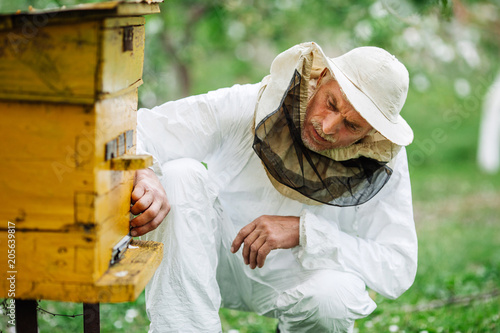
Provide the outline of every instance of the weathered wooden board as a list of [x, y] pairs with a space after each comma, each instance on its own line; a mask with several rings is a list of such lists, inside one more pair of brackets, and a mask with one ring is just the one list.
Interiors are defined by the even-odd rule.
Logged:
[[21, 100], [62, 101], [80, 103], [93, 103], [96, 89], [95, 82], [96, 69], [98, 65], [98, 52], [100, 37], [100, 22], [81, 22], [66, 26], [48, 25], [38, 28], [34, 26], [31, 34], [24, 33], [27, 28], [20, 27], [11, 31], [0, 32], [0, 85], [0, 99]]
[[132, 184], [133, 182], [135, 171], [129, 171], [126, 172], [122, 171], [117, 171], [104, 169], [100, 169], [95, 171], [95, 183], [96, 181], [95, 193], [99, 195], [107, 193], [121, 184], [128, 183]]
[[80, 228], [75, 220], [75, 208], [76, 193], [94, 193], [94, 175], [90, 172], [77, 170], [73, 168], [55, 168], [52, 161], [16, 161], [8, 160], [0, 164], [0, 187], [2, 191], [2, 206], [0, 210], [0, 221], [17, 221], [20, 229], [58, 230], [65, 231]]
[[153, 159], [151, 155], [130, 155], [128, 156], [124, 156], [116, 158], [111, 160], [111, 164], [110, 168], [113, 170], [133, 170], [144, 169], [152, 165], [153, 165]]
[[94, 165], [96, 116], [92, 105], [80, 105], [53, 103], [37, 103], [14, 101], [0, 101], [0, 113], [2, 121], [0, 123], [0, 132], [5, 141], [2, 147], [2, 160], [29, 161], [52, 161], [61, 168], [74, 168], [92, 170]]
[[[145, 21], [143, 17], [139, 17], [134, 20], [130, 19], [126, 20], [122, 19], [109, 19], [104, 23], [109, 26], [116, 26], [102, 29], [102, 53], [100, 57], [101, 61], [97, 79], [98, 85], [97, 90], [101, 95], [110, 94], [126, 88], [132, 85], [142, 78], [144, 54], [145, 29], [143, 25]], [[129, 34], [131, 49], [124, 51], [124, 34]], [[125, 24], [127, 25], [115, 27], [120, 24]], [[99, 98], [105, 98], [105, 96], [99, 96]]]
[[[123, 259], [111, 267], [95, 282], [88, 283], [82, 282], [66, 282], [48, 281], [40, 282], [24, 281], [19, 278], [20, 269], [18, 270], [16, 284], [16, 298], [25, 299], [47, 299], [63, 301], [94, 303], [113, 303], [134, 301], [140, 294], [162, 260], [163, 252], [163, 244], [155, 242], [133, 240]], [[4, 275], [6, 271], [1, 272], [0, 297], [7, 297], [8, 283]]]
[[97, 226], [96, 249], [99, 255], [97, 257], [97, 277], [101, 277], [108, 268], [112, 253], [112, 249], [129, 231], [129, 226], [130, 214], [128, 211], [126, 214], [122, 215], [117, 214], [103, 223]]
[[113, 216], [118, 215], [122, 216], [130, 211], [130, 199], [133, 185], [130, 181], [129, 183], [123, 183], [114, 188], [109, 192], [105, 194], [99, 195], [94, 197], [94, 202], [92, 206], [96, 222], [100, 224], [109, 219]]
[[119, 302], [135, 300], [144, 288], [146, 284], [151, 278], [163, 257], [163, 244], [158, 242], [133, 240], [123, 258], [118, 264], [114, 265], [97, 281], [96, 285], [101, 288], [109, 288], [110, 292], [109, 294], [110, 298], [109, 302]]
[[[57, 232], [23, 231], [16, 226], [15, 239], [16, 248], [15, 246], [16, 255], [15, 260], [17, 281], [57, 281], [80, 282], [93, 282], [97, 278], [94, 274], [98, 271], [95, 244], [96, 240], [95, 235], [91, 233], [79, 233], [71, 232], [67, 233]], [[0, 233], [0, 249], [3, 253], [7, 253], [7, 231], [3, 230]], [[0, 262], [6, 259], [2, 258]]]
[[[32, 33], [26, 34], [28, 23], [11, 30], [0, 31], [0, 99], [13, 100], [48, 101], [83, 104], [92, 104], [97, 100], [133, 85], [141, 84], [144, 50], [144, 17], [126, 19], [116, 18], [108, 18], [107, 20], [81, 21], [63, 25], [49, 23], [36, 27], [33, 22]], [[125, 49], [124, 35], [127, 30], [131, 38], [131, 49]], [[120, 23], [133, 24], [123, 27], [116, 27]]]
[[55, 230], [64, 231], [79, 230], [88, 225], [101, 224], [115, 214], [123, 215], [129, 212], [130, 206], [130, 196], [132, 191], [134, 171], [107, 171], [119, 175], [108, 183], [117, 185], [106, 193], [98, 194], [92, 186], [92, 174], [82, 173], [75, 171], [64, 174], [63, 181], [59, 182], [57, 176], [53, 171], [51, 164], [46, 162], [18, 163], [13, 162], [0, 164], [0, 175], [12, 174], [12, 169], [19, 168], [17, 173], [11, 177], [1, 177], [0, 186], [6, 195], [2, 195], [3, 201], [3, 206], [0, 210], [0, 219], [4, 221], [17, 221], [19, 229], [34, 230]]
[[95, 148], [96, 164], [99, 168], [109, 170], [109, 161], [105, 161], [105, 151], [106, 143], [117, 138], [120, 134], [124, 134], [129, 130], [134, 130], [133, 141], [135, 146], [137, 114], [138, 97], [136, 88], [124, 94], [98, 101], [95, 105], [95, 117], [96, 121], [95, 130], [95, 140], [96, 144]]
[[[111, 258], [112, 248], [129, 232], [129, 211], [124, 214], [115, 214], [99, 225], [88, 225], [80, 230], [74, 230], [67, 232], [31, 230], [23, 230], [16, 221], [15, 235], [16, 245], [16, 266], [19, 280], [41, 282], [48, 281], [93, 282], [100, 278], [107, 269]], [[0, 224], [0, 250], [7, 254], [7, 222]], [[0, 263], [4, 262], [6, 267], [6, 255], [0, 259]]]
[[102, 276], [109, 266], [112, 255], [112, 249], [129, 231], [129, 226], [130, 214], [127, 210], [127, 213], [122, 215], [117, 213], [102, 223], [96, 226], [96, 240], [95, 247], [97, 256], [96, 257], [96, 270], [93, 275], [96, 279]]
[[20, 12], [0, 15], [0, 30], [9, 30], [26, 24], [26, 21], [33, 22], [34, 26], [39, 27], [49, 24], [66, 24], [85, 20], [100, 19], [112, 17], [125, 17], [146, 15], [160, 12], [159, 4], [164, 0], [122, 0], [120, 1], [108, 1], [97, 3], [88, 3], [75, 6], [45, 10], [38, 10], [34, 9], [26, 10], [28, 8], [19, 8]]

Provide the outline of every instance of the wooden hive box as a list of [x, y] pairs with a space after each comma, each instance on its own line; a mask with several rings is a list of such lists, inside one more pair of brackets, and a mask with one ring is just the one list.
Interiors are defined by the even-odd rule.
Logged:
[[15, 275], [15, 299], [48, 299], [88, 303], [132, 301], [136, 299], [160, 263], [163, 244], [133, 240], [119, 263], [110, 265], [114, 248], [129, 232], [130, 197], [135, 170], [149, 166], [151, 162], [150, 156], [135, 156], [136, 131], [137, 89], [141, 82], [144, 53], [144, 15], [159, 12], [158, 0], [135, 0], [82, 5], [73, 8], [40, 12], [33, 11], [0, 16], [0, 130], [2, 141], [2, 162], [0, 166], [0, 193], [3, 204], [0, 209], [0, 297], [12, 297], [12, 287], [7, 277]]

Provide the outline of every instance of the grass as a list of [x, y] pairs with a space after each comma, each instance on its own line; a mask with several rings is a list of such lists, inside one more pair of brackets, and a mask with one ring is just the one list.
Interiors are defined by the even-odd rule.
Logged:
[[[419, 267], [414, 285], [402, 296], [394, 301], [376, 297], [379, 307], [371, 316], [357, 323], [360, 332], [404, 331], [409, 332], [500, 332], [500, 305], [498, 294], [500, 287], [500, 253], [497, 248], [500, 243], [500, 221], [497, 204], [500, 199], [499, 193], [477, 193], [466, 196], [454, 196], [438, 201], [417, 202], [415, 209], [419, 242]], [[490, 294], [494, 297], [486, 297]]]

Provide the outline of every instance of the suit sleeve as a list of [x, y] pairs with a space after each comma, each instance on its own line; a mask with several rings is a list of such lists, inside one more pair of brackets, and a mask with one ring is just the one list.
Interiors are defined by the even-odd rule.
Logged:
[[237, 124], [248, 122], [248, 118], [252, 118], [255, 105], [255, 98], [260, 87], [258, 83], [253, 85], [236, 85], [230, 88], [220, 89], [206, 94], [188, 97], [180, 100], [169, 102], [151, 109], [141, 108], [138, 112], [137, 135], [137, 154], [149, 154], [153, 156], [154, 164], [152, 168], [157, 174], [161, 176], [161, 165], [170, 160], [181, 158], [192, 158], [199, 161], [205, 161], [218, 151], [228, 138], [235, 135], [234, 128], [238, 128]]

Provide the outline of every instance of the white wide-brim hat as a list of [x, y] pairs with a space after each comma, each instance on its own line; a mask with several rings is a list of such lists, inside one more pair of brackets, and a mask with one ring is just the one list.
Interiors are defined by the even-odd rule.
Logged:
[[409, 75], [405, 66], [392, 55], [383, 49], [371, 46], [356, 48], [341, 56], [334, 58], [328, 58], [316, 43], [315, 48], [327, 61], [327, 67], [333, 75], [347, 98], [352, 105], [369, 124], [390, 141], [401, 146], [408, 146], [413, 140], [413, 131], [406, 121], [401, 117], [400, 112], [406, 100], [409, 84]]

